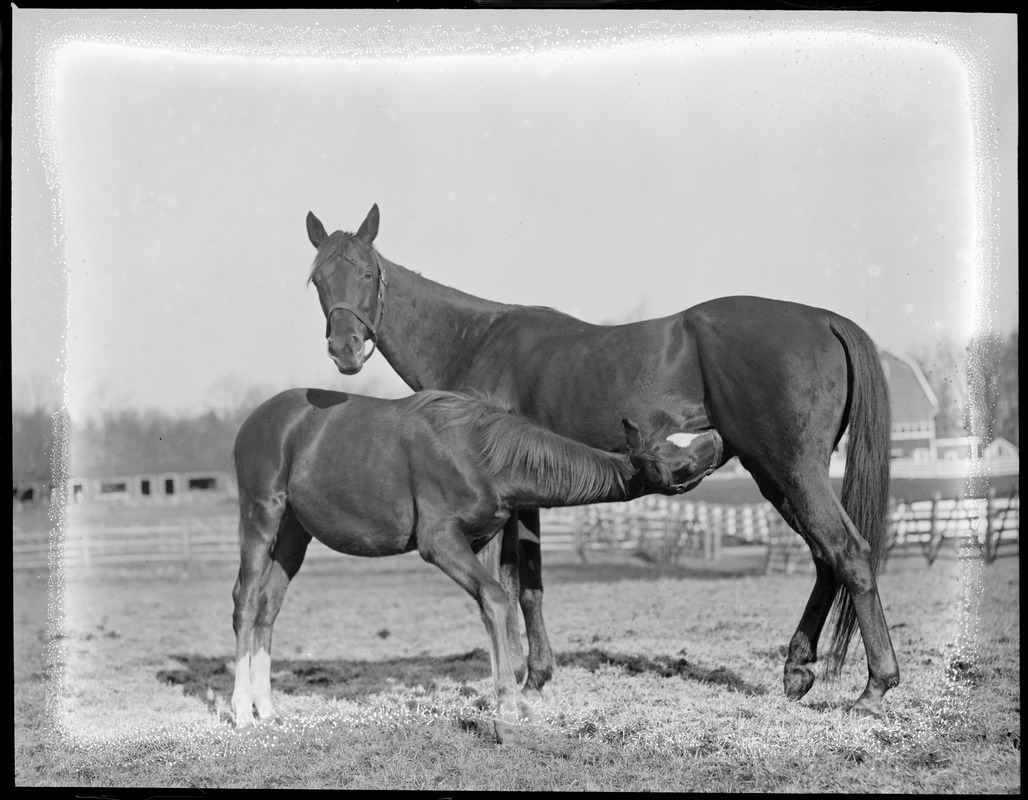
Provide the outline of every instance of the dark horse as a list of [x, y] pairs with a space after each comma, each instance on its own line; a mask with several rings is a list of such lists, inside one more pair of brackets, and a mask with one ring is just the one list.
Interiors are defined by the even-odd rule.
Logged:
[[[744, 295], [712, 300], [665, 318], [614, 326], [592, 325], [555, 310], [490, 302], [431, 281], [382, 257], [373, 246], [379, 227], [379, 210], [374, 205], [356, 234], [327, 231], [313, 214], [307, 214], [307, 232], [317, 252], [311, 271], [327, 321], [328, 352], [340, 371], [349, 375], [362, 369], [366, 339], [376, 343], [397, 373], [415, 390], [434, 388], [486, 391], [547, 428], [596, 448], [611, 450], [623, 445], [622, 417], [630, 417], [650, 429], [694, 433], [717, 431], [696, 441], [723, 440], [716, 463], [702, 457], [675, 478], [684, 490], [735, 455], [752, 475], [762, 493], [811, 547], [817, 580], [790, 643], [784, 671], [785, 694], [798, 699], [812, 686], [819, 638], [832, 607], [835, 611], [830, 667], [840, 670], [857, 624], [867, 653], [869, 679], [853, 710], [880, 716], [885, 692], [899, 683], [899, 672], [877, 588], [876, 576], [885, 533], [889, 485], [890, 410], [887, 386], [875, 344], [857, 324], [827, 310]], [[543, 624], [538, 511], [523, 511], [519, 559], [497, 556], [505, 587], [520, 599], [529, 641], [527, 688], [538, 688], [551, 676], [553, 658]], [[849, 436], [841, 502], [831, 487], [828, 470], [830, 457], [847, 428]], [[511, 632], [511, 646], [518, 666], [522, 658], [519, 638]]]
[[236, 667], [232, 705], [238, 727], [254, 724], [253, 706], [263, 720], [273, 716], [269, 678], [272, 627], [289, 583], [300, 567], [312, 536], [336, 551], [359, 556], [387, 556], [417, 550], [476, 598], [488, 632], [497, 709], [496, 732], [500, 740], [516, 731], [510, 723], [532, 715], [516, 684], [507, 638], [509, 603], [504, 589], [474, 555], [502, 529], [517, 532], [504, 523], [520, 507], [557, 506], [623, 499], [644, 489], [648, 477], [660, 485], [671, 481], [670, 467], [655, 446], [644, 445], [634, 424], [625, 419], [622, 435], [630, 456], [599, 451], [551, 432], [484, 399], [443, 391], [423, 392], [401, 400], [387, 400], [316, 389], [292, 389], [263, 402], [240, 427], [233, 452], [239, 488], [241, 565], [233, 593]]

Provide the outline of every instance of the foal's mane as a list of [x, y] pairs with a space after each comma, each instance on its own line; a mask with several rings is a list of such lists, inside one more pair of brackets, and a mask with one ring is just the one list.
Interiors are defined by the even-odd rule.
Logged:
[[626, 457], [598, 450], [550, 431], [513, 412], [495, 398], [478, 393], [471, 395], [439, 390], [426, 390], [412, 396], [413, 407], [425, 415], [436, 430], [458, 427], [471, 432], [476, 438], [486, 469], [494, 476], [509, 468], [516, 478], [530, 480], [543, 495], [566, 497], [570, 506], [575, 499], [584, 502], [626, 490], [628, 481], [635, 471]]

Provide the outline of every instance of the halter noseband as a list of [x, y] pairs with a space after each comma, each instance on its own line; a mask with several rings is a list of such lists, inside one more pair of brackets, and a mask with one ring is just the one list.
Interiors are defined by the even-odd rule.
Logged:
[[333, 303], [326, 311], [326, 339], [331, 335], [331, 315], [334, 310], [339, 309], [345, 310], [353, 315], [365, 326], [369, 334], [366, 340], [370, 339], [373, 345], [371, 351], [364, 359], [366, 361], [372, 356], [376, 349], [378, 332], [381, 325], [384, 313], [384, 295], [387, 284], [386, 276], [382, 268], [380, 259], [376, 251], [372, 247], [371, 251], [374, 257], [378, 275], [378, 287], [375, 320], [373, 324], [362, 311], [354, 305], [344, 301]]

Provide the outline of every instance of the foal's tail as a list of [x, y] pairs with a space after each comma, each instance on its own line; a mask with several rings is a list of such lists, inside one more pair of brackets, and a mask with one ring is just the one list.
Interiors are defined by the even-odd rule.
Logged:
[[[844, 510], [870, 547], [870, 563], [873, 576], [877, 573], [886, 537], [890, 465], [889, 458], [891, 415], [887, 384], [877, 348], [865, 332], [847, 319], [833, 316], [828, 324], [846, 351], [849, 386], [848, 417], [849, 438], [841, 500]], [[830, 671], [836, 675], [842, 668], [857, 622], [855, 609], [849, 592], [838, 580], [834, 606], [834, 627], [830, 649]]]

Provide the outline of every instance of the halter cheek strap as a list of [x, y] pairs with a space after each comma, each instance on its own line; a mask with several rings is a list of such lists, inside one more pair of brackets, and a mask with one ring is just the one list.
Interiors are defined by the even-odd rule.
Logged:
[[365, 358], [365, 361], [374, 354], [377, 344], [377, 338], [384, 314], [384, 296], [387, 280], [377, 253], [373, 251], [378, 269], [378, 288], [376, 308], [376, 318], [374, 322], [369, 321], [366, 315], [354, 305], [347, 302], [341, 301], [332, 304], [326, 311], [326, 339], [331, 335], [331, 324], [330, 320], [332, 312], [337, 309], [341, 309], [352, 314], [364, 325], [368, 332], [367, 339], [372, 341], [372, 349]]

